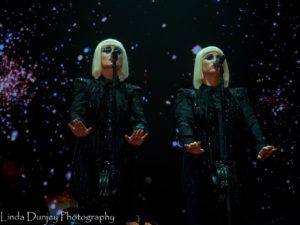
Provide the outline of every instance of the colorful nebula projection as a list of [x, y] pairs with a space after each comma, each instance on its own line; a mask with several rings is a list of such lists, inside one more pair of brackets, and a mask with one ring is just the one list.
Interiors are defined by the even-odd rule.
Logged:
[[[179, 187], [181, 148], [176, 131], [172, 123], [172, 108], [177, 90], [182, 87], [192, 87], [192, 74], [195, 55], [201, 48], [211, 45], [219, 46], [225, 53], [231, 73], [231, 86], [242, 86], [247, 88], [259, 121], [270, 144], [275, 145], [278, 150], [274, 156], [262, 165], [249, 155], [249, 168], [258, 173], [252, 184], [261, 186], [258, 204], [258, 209], [277, 218], [272, 212], [286, 212], [280, 203], [282, 200], [292, 202], [288, 209], [293, 209], [300, 177], [297, 171], [297, 148], [299, 148], [299, 70], [300, 66], [299, 31], [300, 22], [298, 14], [294, 10], [297, 1], [269, 0], [228, 1], [218, 0], [203, 0], [172, 1], [154, 0], [138, 1], [96, 0], [92, 1], [50, 0], [41, 1], [27, 0], [2, 0], [0, 10], [0, 132], [1, 149], [0, 156], [4, 179], [7, 174], [22, 182], [41, 184], [43, 196], [51, 202], [51, 211], [55, 210], [55, 196], [67, 195], [71, 175], [70, 171], [74, 144], [74, 138], [68, 129], [68, 111], [72, 98], [72, 83], [77, 76], [90, 77], [93, 52], [98, 42], [106, 38], [116, 38], [124, 44], [129, 58], [130, 76], [128, 82], [141, 86], [144, 91], [143, 97], [146, 114], [150, 124], [151, 132], [141, 155], [140, 180], [151, 177], [153, 192], [148, 198], [159, 199], [166, 198], [163, 206], [167, 206], [175, 196], [180, 196], [180, 187], [169, 190], [167, 182]], [[175, 208], [182, 214], [180, 202]], [[15, 161], [15, 167], [4, 166]], [[16, 168], [17, 173], [8, 173]], [[158, 186], [164, 187], [160, 192]], [[155, 213], [163, 219], [163, 215]]]

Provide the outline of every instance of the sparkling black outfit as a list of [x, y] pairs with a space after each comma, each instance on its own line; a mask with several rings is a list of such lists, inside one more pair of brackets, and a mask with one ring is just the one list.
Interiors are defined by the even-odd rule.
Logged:
[[[102, 76], [98, 79], [91, 79], [77, 78], [74, 83], [74, 99], [70, 111], [71, 121], [77, 119], [82, 120], [86, 127], [92, 127], [92, 133], [84, 138], [78, 138], [73, 161], [72, 189], [72, 194], [79, 203], [79, 208], [81, 213], [90, 214], [101, 214], [103, 210], [107, 210], [115, 214], [128, 214], [135, 213], [135, 178], [134, 174], [135, 166], [135, 161], [137, 157], [137, 146], [128, 145], [124, 137], [125, 134], [131, 135], [133, 130], [143, 129], [147, 132], [147, 123], [145, 119], [140, 96], [141, 88], [124, 82], [107, 80]], [[106, 166], [109, 172], [109, 191], [111, 195], [107, 200], [99, 196], [99, 180], [100, 174]], [[115, 101], [112, 100], [115, 95]]]
[[[257, 152], [266, 145], [266, 141], [263, 135], [258, 122], [250, 105], [245, 89], [241, 88], [225, 88], [223, 92], [224, 94], [222, 99], [221, 87], [210, 87], [202, 84], [198, 90], [190, 89], [179, 89], [175, 103], [175, 116], [176, 126], [179, 130], [180, 140], [182, 145], [191, 143], [195, 141], [200, 141], [205, 153], [200, 155], [191, 154], [184, 151], [183, 166], [183, 186], [184, 194], [187, 200], [187, 212], [189, 223], [193, 225], [212, 224], [226, 224], [226, 216], [222, 217], [222, 211], [225, 215], [226, 209], [218, 207], [223, 204], [222, 199], [222, 189], [217, 186], [212, 178], [216, 170], [215, 166], [217, 161], [225, 163], [229, 167], [230, 173], [230, 186], [231, 198], [233, 203], [240, 201], [239, 194], [243, 183], [238, 179], [243, 176], [242, 165], [240, 165], [247, 154], [247, 143], [255, 143]], [[225, 153], [220, 150], [220, 132], [219, 127], [220, 125], [218, 113], [222, 112], [223, 124], [223, 140]], [[223, 106], [223, 110], [221, 110], [221, 102]]]

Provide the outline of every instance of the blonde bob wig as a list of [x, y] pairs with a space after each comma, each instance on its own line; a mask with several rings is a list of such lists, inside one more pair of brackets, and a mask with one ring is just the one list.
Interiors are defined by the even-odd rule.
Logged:
[[125, 49], [122, 43], [117, 40], [113, 39], [106, 39], [102, 41], [97, 45], [97, 46], [94, 53], [92, 67], [92, 76], [96, 79], [97, 79], [101, 76], [102, 70], [102, 60], [101, 55], [103, 48], [109, 45], [112, 45], [121, 49], [122, 53], [123, 63], [122, 61], [122, 66], [118, 69], [117, 70], [117, 75], [120, 81], [124, 81], [129, 75], [129, 71], [127, 54]]
[[[204, 77], [202, 69], [202, 62], [207, 54], [211, 52], [216, 52], [222, 55], [224, 55], [223, 51], [217, 47], [213, 46], [210, 46], [202, 49], [197, 53], [194, 66], [193, 83], [194, 88], [199, 89], [202, 84]], [[229, 83], [229, 70], [226, 58], [223, 64], [224, 74], [223, 72], [224, 86], [225, 88], [228, 87]]]

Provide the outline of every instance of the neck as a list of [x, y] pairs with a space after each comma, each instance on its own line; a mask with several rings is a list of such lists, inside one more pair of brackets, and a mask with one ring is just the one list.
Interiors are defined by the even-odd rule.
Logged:
[[211, 87], [219, 86], [220, 84], [220, 82], [219, 75], [211, 76], [204, 75], [203, 83], [208, 86], [213, 86]]
[[113, 78], [113, 69], [111, 68], [106, 68], [104, 69], [103, 67], [102, 73], [101, 73], [103, 77], [104, 77], [109, 80], [112, 80]]

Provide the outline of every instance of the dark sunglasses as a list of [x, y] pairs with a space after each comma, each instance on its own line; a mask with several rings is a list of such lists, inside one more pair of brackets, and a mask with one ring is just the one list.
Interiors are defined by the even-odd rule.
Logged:
[[121, 54], [122, 52], [120, 48], [116, 47], [112, 48], [113, 47], [106, 47], [101, 51], [107, 54], [111, 53], [112, 51], [116, 53], [117, 54]]
[[220, 55], [216, 55], [216, 56], [212, 54], [209, 54], [204, 57], [205, 60], [209, 60], [210, 61], [215, 59], [220, 58]]

